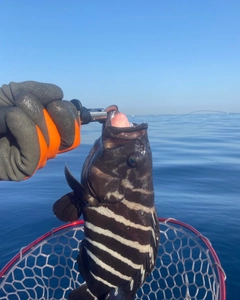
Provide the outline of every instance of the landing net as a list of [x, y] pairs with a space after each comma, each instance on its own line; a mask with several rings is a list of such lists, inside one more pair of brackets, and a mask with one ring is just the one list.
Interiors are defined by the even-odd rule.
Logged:
[[[185, 223], [172, 219], [167, 219], [159, 218], [160, 230], [160, 243], [156, 266], [151, 275], [137, 293], [136, 299], [150, 300], [159, 299], [212, 299], [226, 300], [225, 275], [217, 255], [208, 239], [201, 235], [197, 230]], [[66, 299], [69, 293], [84, 282], [77, 269], [76, 259], [80, 243], [84, 236], [83, 221], [77, 221], [57, 228], [45, 234], [20, 251], [0, 272], [0, 299], [14, 300], [21, 299], [19, 300], [42, 299], [46, 300], [53, 299]]]

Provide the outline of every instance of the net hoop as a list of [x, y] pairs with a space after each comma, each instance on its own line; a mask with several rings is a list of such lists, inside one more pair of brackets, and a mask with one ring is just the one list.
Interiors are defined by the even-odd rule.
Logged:
[[[190, 257], [183, 257], [183, 261], [192, 260], [193, 264], [191, 271], [187, 270], [185, 274], [181, 275], [182, 280], [185, 281], [184, 292], [185, 293], [184, 300], [193, 299], [209, 299], [226, 300], [226, 288], [225, 284], [226, 276], [216, 252], [212, 246], [210, 241], [197, 230], [191, 226], [185, 223], [172, 218], [159, 218], [160, 230], [160, 250], [157, 261], [157, 264], [150, 278], [141, 288], [138, 294], [136, 299], [161, 299], [156, 288], [156, 282], [161, 277], [162, 263], [164, 266], [164, 259], [167, 254], [170, 257], [171, 263], [166, 269], [169, 274], [167, 275], [164, 283], [168, 285], [170, 276], [169, 270], [178, 263], [174, 262], [175, 251], [183, 253], [184, 249], [190, 249]], [[41, 236], [25, 247], [21, 248], [20, 252], [13, 257], [0, 271], [0, 300], [7, 299], [24, 299], [19, 293], [26, 289], [26, 294], [30, 295], [27, 290], [29, 286], [24, 286], [24, 282], [24, 278], [15, 278], [15, 271], [21, 269], [21, 264], [23, 261], [26, 265], [22, 269], [27, 268], [27, 260], [31, 255], [39, 256], [43, 253], [33, 254], [35, 250], [39, 249], [43, 245], [55, 238], [61, 238], [65, 233], [81, 231], [83, 239], [83, 229], [84, 221], [80, 220], [75, 222], [69, 223], [58, 227]], [[207, 269], [210, 274], [200, 274], [203, 276], [212, 277], [207, 282], [210, 286], [206, 290], [204, 298], [192, 298], [189, 293], [188, 286], [193, 287], [192, 283], [188, 281], [188, 274], [193, 273], [195, 279], [195, 272], [198, 274], [194, 269], [197, 264], [205, 265], [207, 259]], [[42, 298], [25, 298], [27, 299], [63, 299], [62, 296], [59, 298], [51, 296], [55, 293], [50, 294], [48, 290], [49, 286], [40, 279], [36, 285], [42, 288]], [[83, 282], [78, 272], [76, 271], [77, 276], [70, 272], [70, 276], [74, 275], [75, 279], [73, 284], [73, 280], [69, 279], [71, 284], [71, 288], [65, 288], [65, 295], [75, 288]], [[172, 296], [168, 297], [165, 295], [169, 294], [169, 287], [166, 287], [167, 292], [163, 291], [163, 299], [183, 299], [181, 298], [173, 298], [173, 290]], [[198, 260], [193, 257], [193, 249], [195, 252], [197, 248], [200, 249], [197, 255], [199, 256]], [[16, 285], [14, 287], [15, 282], [23, 286], [18, 292]], [[201, 289], [197, 286], [195, 293], [197, 295]], [[186, 245], [182, 241], [186, 238], [189, 240]], [[181, 247], [177, 249], [174, 247], [180, 242]], [[17, 297], [13, 298], [5, 297], [10, 294]], [[173, 278], [176, 285], [171, 290], [177, 289], [174, 274]], [[78, 251], [79, 243], [74, 250]], [[182, 286], [177, 293], [181, 293]], [[76, 256], [70, 259], [75, 261]], [[164, 243], [162, 242], [163, 236], [165, 239]], [[52, 244], [52, 249], [54, 251], [54, 244]], [[21, 276], [25, 277], [24, 271]], [[46, 257], [53, 253], [51, 251]], [[40, 276], [34, 274], [35, 278]], [[163, 246], [164, 250], [161, 250], [161, 246]], [[171, 251], [168, 249], [170, 244]], [[203, 282], [207, 283], [204, 278]], [[151, 289], [155, 289], [154, 293]], [[8, 289], [12, 290], [9, 293]], [[38, 292], [34, 291], [35, 295]]]

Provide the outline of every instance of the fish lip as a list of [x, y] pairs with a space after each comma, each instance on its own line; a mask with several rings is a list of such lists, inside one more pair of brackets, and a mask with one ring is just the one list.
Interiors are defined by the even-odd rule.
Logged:
[[126, 132], [130, 133], [149, 128], [147, 123], [141, 123], [139, 124], [135, 123], [131, 123], [131, 126], [125, 127], [118, 127], [112, 126], [111, 121], [112, 118], [118, 113], [120, 113], [117, 105], [112, 105], [108, 107], [104, 110], [107, 112], [107, 117], [104, 123], [103, 124], [103, 130], [107, 128], [108, 128], [112, 131], [113, 135], [114, 133], [117, 134], [122, 132]]
[[104, 110], [107, 112], [107, 116], [104, 126], [105, 124], [105, 127], [109, 126], [114, 127], [111, 124], [111, 120], [118, 112], [119, 114], [118, 106], [116, 105], [112, 105], [108, 107]]

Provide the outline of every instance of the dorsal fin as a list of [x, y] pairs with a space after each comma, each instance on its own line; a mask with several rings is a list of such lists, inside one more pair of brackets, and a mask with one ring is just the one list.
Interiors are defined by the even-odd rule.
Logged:
[[98, 206], [98, 202], [94, 197], [90, 195], [89, 191], [79, 182], [75, 178], [71, 173], [68, 168], [66, 164], [64, 170], [66, 179], [69, 186], [74, 192], [76, 194], [81, 194], [81, 198], [84, 198], [89, 204], [94, 206]]
[[87, 191], [85, 187], [81, 185], [81, 183], [72, 175], [67, 166], [66, 164], [64, 170], [64, 171], [67, 182], [70, 188], [75, 192], [79, 191], [81, 192], [85, 192]]

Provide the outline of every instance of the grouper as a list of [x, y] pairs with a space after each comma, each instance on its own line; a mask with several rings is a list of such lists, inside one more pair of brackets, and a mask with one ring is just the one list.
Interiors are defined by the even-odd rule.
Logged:
[[53, 208], [54, 214], [61, 220], [67, 222], [74, 221], [82, 216], [84, 220], [84, 238], [81, 243], [77, 260], [81, 275], [85, 281], [80, 287], [71, 292], [68, 299], [73, 300], [88, 299], [129, 300], [134, 298], [138, 290], [154, 268], [158, 252], [159, 238], [159, 225], [154, 200], [154, 192], [152, 174], [152, 155], [147, 132], [148, 127], [147, 123], [138, 124], [130, 123], [125, 115], [119, 112], [117, 106], [112, 106], [108, 109], [107, 117], [102, 126], [102, 133], [93, 146], [83, 165], [80, 182], [73, 177], [66, 166], [65, 173], [66, 179], [72, 191], [62, 197], [54, 203]]

